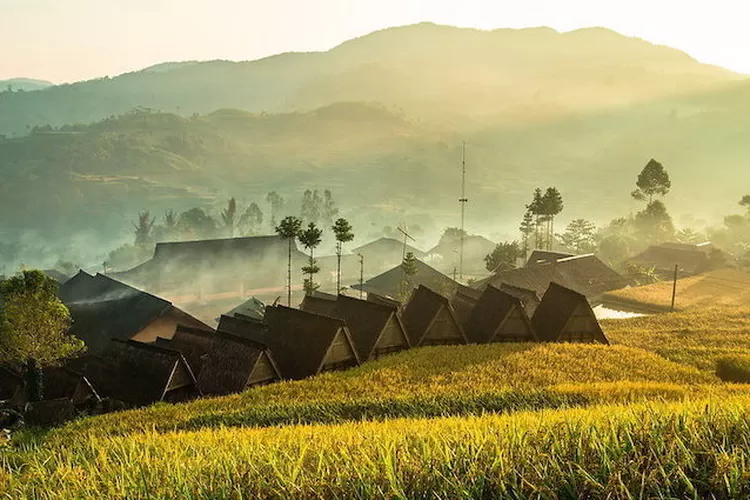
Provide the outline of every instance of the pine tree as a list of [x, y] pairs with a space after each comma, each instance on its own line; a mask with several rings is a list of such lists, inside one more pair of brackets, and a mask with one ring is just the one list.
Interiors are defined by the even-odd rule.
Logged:
[[530, 212], [533, 216], [534, 224], [535, 248], [541, 248], [542, 239], [541, 236], [541, 226], [540, 224], [543, 213], [543, 193], [540, 188], [536, 188], [533, 194], [532, 202], [526, 207], [528, 212]]
[[287, 289], [288, 295], [287, 306], [291, 307], [291, 273], [292, 251], [292, 246], [295, 239], [300, 234], [302, 226], [302, 221], [298, 218], [293, 216], [289, 216], [284, 218], [281, 222], [275, 229], [276, 233], [283, 238], [287, 240], [288, 244], [288, 270]]
[[643, 201], [648, 200], [648, 205], [653, 202], [655, 196], [665, 196], [671, 190], [671, 182], [668, 173], [661, 163], [653, 159], [651, 159], [644, 168], [639, 175], [636, 183], [637, 189], [630, 194], [635, 199]]
[[519, 229], [522, 235], [522, 249], [524, 257], [524, 260], [528, 259], [531, 236], [533, 235], [536, 230], [536, 226], [532, 212], [528, 208], [525, 213], [520, 226]]
[[303, 267], [302, 271], [309, 276], [304, 280], [303, 285], [306, 294], [309, 294], [318, 289], [319, 285], [314, 282], [314, 275], [319, 272], [320, 268], [318, 267], [314, 258], [314, 249], [319, 245], [322, 240], [322, 230], [318, 228], [315, 223], [310, 222], [307, 227], [298, 234], [298, 238], [300, 242], [310, 253], [308, 261], [308, 265]]
[[552, 250], [554, 238], [554, 224], [556, 216], [560, 214], [564, 208], [564, 204], [562, 196], [558, 189], [550, 186], [546, 191], [542, 198], [542, 211], [546, 225], [546, 246], [547, 250]]
[[337, 264], [337, 293], [341, 293], [341, 263], [343, 242], [344, 243], [352, 241], [354, 237], [351, 224], [345, 219], [339, 218], [332, 227], [337, 242], [336, 246]]
[[413, 253], [414, 252], [407, 252], [401, 265], [402, 273], [402, 279], [399, 288], [399, 295], [398, 299], [401, 303], [405, 303], [408, 299], [414, 287], [413, 280], [414, 275], [416, 275], [418, 271], [418, 267], [417, 260]]

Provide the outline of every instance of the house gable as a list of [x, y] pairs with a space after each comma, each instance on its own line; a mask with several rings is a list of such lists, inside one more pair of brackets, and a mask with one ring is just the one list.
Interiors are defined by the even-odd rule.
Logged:
[[529, 320], [524, 311], [518, 305], [514, 305], [505, 318], [501, 323], [490, 340], [490, 342], [529, 342], [536, 341], [536, 337], [533, 333]]
[[443, 345], [464, 344], [464, 339], [461, 330], [455, 318], [449, 309], [444, 304], [438, 311], [434, 317], [424, 336], [420, 345]]
[[583, 302], [578, 304], [569, 318], [558, 338], [558, 342], [589, 343], [608, 343], [593, 312], [588, 304]]
[[356, 365], [357, 361], [353, 348], [344, 328], [339, 328], [327, 350], [325, 356], [322, 361], [320, 371], [331, 371]]
[[390, 317], [382, 331], [374, 347], [370, 357], [375, 359], [386, 354], [408, 349], [409, 345], [403, 327], [395, 313]]
[[248, 380], [247, 387], [266, 384], [278, 380], [279, 376], [268, 354], [264, 350], [258, 358]]

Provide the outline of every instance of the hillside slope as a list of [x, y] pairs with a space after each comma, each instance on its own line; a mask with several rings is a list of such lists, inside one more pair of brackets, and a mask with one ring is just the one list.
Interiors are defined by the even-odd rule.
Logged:
[[41, 93], [0, 94], [0, 135], [19, 135], [38, 125], [58, 126], [69, 123], [89, 123], [142, 106], [185, 115], [210, 112], [222, 108], [236, 108], [254, 112], [306, 111], [338, 101], [377, 101], [404, 108], [409, 114], [434, 118], [501, 116], [507, 122], [539, 120], [614, 105], [624, 105], [668, 95], [690, 93], [739, 78], [735, 73], [698, 63], [680, 51], [632, 39], [604, 29], [589, 29], [560, 34], [549, 28], [486, 31], [423, 24], [380, 31], [343, 44], [325, 53], [290, 53], [250, 62], [170, 63], [115, 77], [53, 87]]

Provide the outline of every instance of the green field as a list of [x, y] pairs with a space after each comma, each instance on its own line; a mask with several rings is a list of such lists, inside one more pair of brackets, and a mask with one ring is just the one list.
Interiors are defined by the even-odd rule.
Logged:
[[604, 328], [614, 346], [588, 346], [559, 344], [467, 346], [414, 349], [352, 370], [254, 389], [239, 395], [168, 405], [80, 420], [51, 431], [20, 433], [3, 455], [0, 488], [10, 498], [486, 498], [671, 497], [739, 498], [748, 495], [749, 477], [743, 472], [749, 459], [750, 386], [723, 382], [716, 374], [717, 359], [735, 376], [746, 369], [750, 343], [750, 308], [726, 307], [604, 322]]

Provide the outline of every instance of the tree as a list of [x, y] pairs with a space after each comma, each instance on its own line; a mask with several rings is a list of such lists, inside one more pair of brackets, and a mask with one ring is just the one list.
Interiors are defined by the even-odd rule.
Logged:
[[642, 201], [648, 200], [649, 205], [654, 201], [654, 197], [659, 195], [663, 196], [667, 194], [671, 188], [671, 182], [668, 173], [661, 163], [653, 159], [651, 159], [644, 168], [639, 175], [636, 183], [637, 189], [632, 192], [631, 196], [636, 199]]
[[177, 216], [174, 210], [168, 209], [170, 210], [165, 211], [164, 218], [164, 235], [165, 239], [170, 240], [174, 239], [177, 234]]
[[317, 227], [315, 223], [310, 222], [307, 227], [298, 234], [298, 238], [300, 242], [310, 253], [308, 261], [308, 265], [303, 267], [302, 271], [309, 276], [303, 281], [303, 287], [306, 294], [309, 294], [318, 289], [319, 285], [314, 282], [314, 275], [319, 272], [320, 268], [318, 267], [314, 258], [314, 249], [319, 245], [322, 240], [322, 230]]
[[287, 287], [288, 297], [287, 306], [291, 307], [291, 274], [292, 246], [294, 241], [301, 232], [302, 222], [299, 218], [292, 216], [286, 216], [275, 229], [276, 233], [283, 238], [287, 240], [288, 244], [288, 274]]
[[225, 233], [230, 238], [234, 237], [236, 220], [237, 206], [236, 201], [233, 196], [228, 202], [227, 208], [222, 211], [221, 216]]
[[304, 192], [301, 207], [301, 217], [305, 222], [317, 224], [320, 220], [322, 207], [321, 208], [322, 200], [318, 191], [312, 191], [308, 189]]
[[744, 196], [743, 196], [739, 203], [741, 207], [742, 205], [748, 211], [748, 215], [750, 215], [750, 195], [746, 195]]
[[332, 228], [337, 244], [336, 243], [337, 266], [337, 293], [341, 293], [341, 263], [343, 242], [344, 243], [352, 241], [354, 237], [351, 224], [345, 218], [338, 218]]
[[201, 208], [194, 208], [184, 212], [179, 215], [177, 226], [182, 234], [190, 238], [213, 238], [216, 233], [216, 221]]
[[322, 217], [323, 221], [326, 225], [330, 225], [333, 223], [334, 219], [339, 213], [339, 209], [336, 207], [330, 190], [326, 189], [324, 192], [324, 198], [322, 208]]
[[550, 186], [546, 191], [541, 200], [541, 213], [546, 226], [545, 240], [547, 250], [552, 250], [552, 246], [554, 238], [554, 223], [556, 216], [560, 214], [564, 209], [564, 205], [562, 196], [558, 189]]
[[535, 232], [535, 248], [541, 248], [541, 228], [540, 224], [543, 211], [543, 193], [540, 188], [536, 188], [533, 194], [532, 201], [526, 207], [528, 212], [530, 212], [533, 216]]
[[528, 259], [531, 237], [536, 231], [536, 227], [533, 214], [528, 208], [525, 213], [520, 226], [519, 229], [522, 235], [522, 247], [524, 260]]
[[399, 285], [399, 295], [398, 299], [401, 303], [405, 303], [408, 299], [414, 287], [413, 280], [413, 276], [417, 274], [418, 270], [417, 260], [413, 253], [414, 252], [407, 252], [402, 262], [401, 267], [402, 271], [403, 271], [401, 283]]
[[643, 240], [651, 244], [654, 244], [668, 240], [674, 236], [675, 230], [672, 220], [664, 204], [659, 200], [654, 200], [642, 211], [636, 214], [634, 223]]
[[707, 239], [702, 235], [690, 228], [685, 228], [675, 233], [675, 240], [680, 243], [689, 244], [696, 244], [701, 243]]
[[517, 241], [512, 242], [498, 243], [492, 253], [485, 256], [485, 262], [487, 270], [491, 272], [505, 272], [516, 268], [518, 259], [522, 253], [521, 247]]
[[144, 211], [139, 213], [138, 219], [138, 223], [134, 225], [135, 231], [135, 246], [146, 246], [152, 241], [151, 234], [155, 220], [150, 215], [149, 211]]
[[71, 323], [69, 311], [57, 296], [57, 283], [39, 270], [26, 270], [0, 284], [0, 362], [18, 366], [25, 365], [28, 395], [31, 401], [41, 399], [42, 386], [40, 366], [49, 366], [84, 351], [85, 347], [83, 342], [68, 333]]
[[264, 216], [259, 206], [253, 201], [247, 208], [240, 218], [239, 224], [243, 229], [243, 235], [256, 235], [262, 227]]
[[266, 201], [270, 207], [270, 224], [271, 228], [276, 228], [276, 220], [278, 215], [283, 208], [285, 203], [283, 198], [275, 191], [270, 191], [266, 197]]
[[575, 219], [569, 223], [564, 233], [560, 237], [561, 243], [568, 249], [577, 254], [593, 253], [596, 248], [596, 242], [595, 238], [596, 232], [596, 225], [592, 222], [582, 219]]

